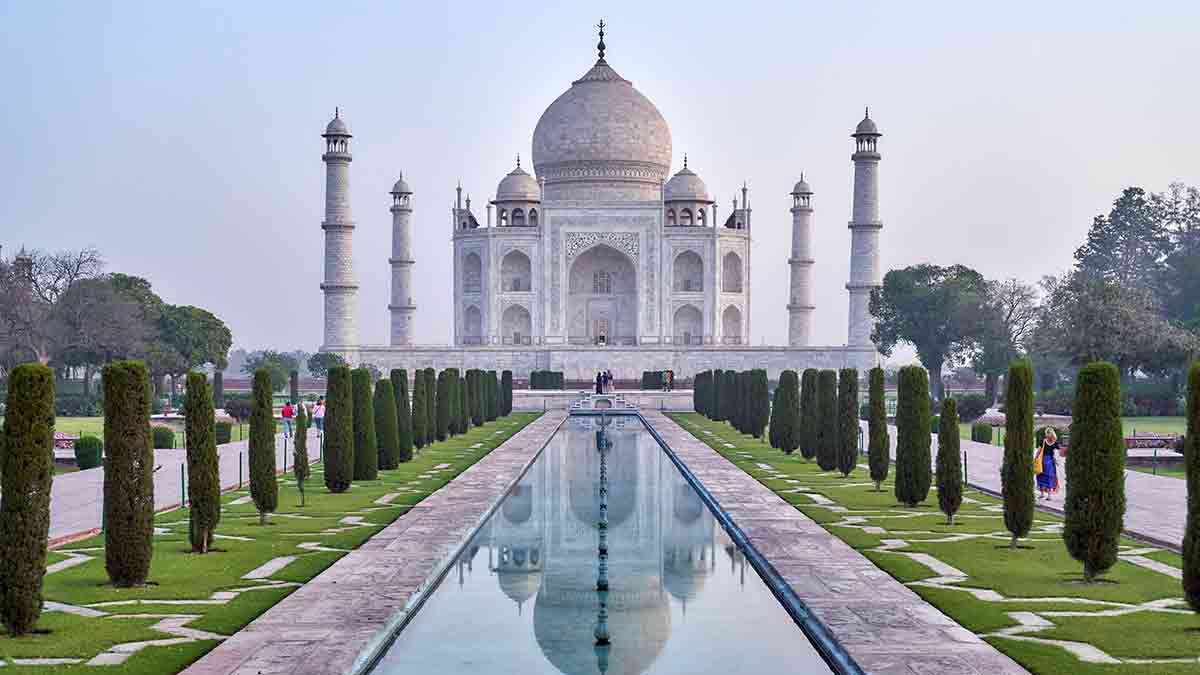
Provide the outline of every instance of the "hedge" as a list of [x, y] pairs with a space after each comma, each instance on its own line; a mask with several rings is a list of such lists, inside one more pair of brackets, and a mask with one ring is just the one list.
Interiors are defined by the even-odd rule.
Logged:
[[266, 525], [268, 514], [275, 511], [278, 504], [278, 487], [276, 475], [275, 424], [273, 405], [273, 385], [270, 371], [266, 369], [258, 369], [254, 374], [252, 396], [253, 408], [250, 419], [249, 456], [250, 488], [252, 499], [259, 513], [259, 525]]
[[232, 423], [225, 421], [217, 421], [215, 424], [215, 438], [217, 445], [226, 444], [232, 442]]
[[98, 467], [102, 465], [103, 443], [101, 438], [93, 436], [83, 436], [75, 441], [74, 446], [74, 454], [77, 466], [79, 470], [85, 470]]
[[993, 428], [990, 424], [981, 422], [975, 422], [971, 428], [971, 440], [979, 443], [991, 444], [993, 440]]
[[980, 394], [967, 394], [956, 399], [956, 406], [959, 420], [965, 422], [972, 422], [981, 416], [986, 412], [989, 405], [988, 397]]
[[141, 361], [114, 361], [103, 368], [103, 382], [105, 403], [104, 444], [106, 455], [104, 477], [105, 567], [110, 580], [117, 587], [141, 586], [146, 581], [153, 552], [152, 542], [154, 506], [153, 461], [149, 419], [152, 394], [148, 370]]
[[930, 404], [928, 372], [920, 366], [906, 366], [899, 371], [897, 412], [896, 416], [897, 438], [895, 478], [895, 494], [898, 501], [912, 507], [926, 500], [931, 482], [931, 465]]
[[175, 432], [171, 427], [156, 425], [151, 428], [153, 449], [174, 449], [175, 441]]
[[376, 480], [378, 476], [379, 460], [379, 452], [375, 428], [375, 415], [371, 381], [373, 376], [368, 368], [361, 367], [352, 371], [352, 392], [354, 411], [354, 467], [353, 480], [358, 481]]
[[961, 506], [963, 499], [962, 472], [958, 423], [957, 406], [955, 398], [945, 397], [942, 402], [941, 419], [945, 422], [938, 433], [938, 448], [936, 460], [937, 472], [937, 485], [939, 508], [947, 517], [947, 525], [953, 525], [954, 516]]
[[564, 389], [565, 381], [563, 373], [559, 371], [540, 370], [531, 372], [529, 383], [531, 390], [560, 390]]
[[354, 464], [354, 439], [353, 420], [354, 416], [350, 369], [346, 366], [334, 366], [327, 371], [326, 414], [324, 420], [324, 437], [323, 444], [325, 485], [330, 492], [339, 493], [346, 491], [352, 483]]
[[220, 494], [219, 460], [214, 425], [214, 406], [211, 389], [204, 373], [188, 372], [185, 405], [186, 442], [189, 513], [189, 535], [192, 551], [203, 554], [209, 552], [221, 513]]
[[1006, 527], [1012, 535], [1010, 547], [1015, 548], [1018, 539], [1027, 535], [1032, 526], [1034, 514], [1034, 476], [1032, 462], [1035, 442], [1033, 424], [1033, 370], [1029, 360], [1017, 360], [1010, 366], [1007, 378], [1006, 407], [1006, 428], [1004, 444], [1004, 456], [1001, 471], [1001, 489], [1004, 506], [1004, 518]]
[[50, 515], [50, 500], [53, 475], [54, 391], [54, 375], [49, 367], [35, 362], [16, 366], [10, 371], [6, 407], [4, 450], [0, 455], [0, 587], [0, 617], [11, 636], [24, 636], [33, 630], [41, 614], [43, 602], [42, 592], [46, 563]]

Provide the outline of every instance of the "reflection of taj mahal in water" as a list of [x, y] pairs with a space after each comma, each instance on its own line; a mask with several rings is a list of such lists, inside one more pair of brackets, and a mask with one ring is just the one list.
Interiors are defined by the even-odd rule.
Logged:
[[[867, 303], [870, 291], [880, 283], [878, 177], [877, 126], [865, 115], [854, 131], [854, 201], [849, 223], [850, 277], [848, 281], [849, 319], [846, 346], [810, 347], [811, 326], [817, 301], [812, 294], [814, 193], [802, 176], [779, 211], [790, 207], [791, 252], [763, 262], [773, 265], [787, 263], [790, 269], [789, 338], [787, 347], [750, 347], [751, 239], [755, 224], [745, 184], [735, 190], [731, 205], [724, 211], [687, 161], [668, 181], [674, 151], [669, 125], [654, 104], [606, 62], [602, 30], [598, 60], [542, 113], [532, 136], [532, 175], [517, 161], [480, 212], [459, 186], [449, 220], [422, 218], [419, 226], [448, 222], [453, 251], [453, 282], [446, 309], [453, 312], [453, 346], [414, 346], [413, 258], [411, 240], [415, 202], [411, 173], [398, 179], [390, 191], [392, 225], [390, 329], [389, 346], [362, 345], [358, 335], [349, 182], [351, 133], [339, 115], [326, 128], [325, 282], [324, 349], [381, 366], [510, 368], [520, 377], [535, 369], [563, 370], [571, 378], [609, 367], [622, 378], [668, 367], [687, 377], [702, 369], [766, 367], [774, 377], [783, 368], [869, 364], [873, 359]], [[770, 217], [758, 225], [773, 227], [783, 218]]]

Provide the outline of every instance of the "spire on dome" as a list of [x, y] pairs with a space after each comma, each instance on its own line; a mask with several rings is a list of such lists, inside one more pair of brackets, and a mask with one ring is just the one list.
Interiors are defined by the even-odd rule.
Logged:
[[516, 157], [516, 166], [517, 168], [521, 168], [521, 163], [520, 154], [518, 153]]
[[597, 46], [599, 54], [599, 62], [604, 62], [604, 58], [606, 46], [604, 42], [604, 29], [606, 24], [602, 18], [598, 24], [599, 32], [599, 41]]
[[683, 157], [684, 163], [684, 169], [688, 169], [688, 158], [686, 153], [684, 153], [684, 159]]

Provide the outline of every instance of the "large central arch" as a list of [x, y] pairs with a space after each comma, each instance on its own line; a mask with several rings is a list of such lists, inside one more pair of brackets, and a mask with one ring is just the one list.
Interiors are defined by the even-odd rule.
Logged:
[[578, 344], [590, 344], [602, 341], [608, 344], [630, 342], [638, 336], [637, 313], [637, 281], [636, 266], [629, 256], [609, 246], [600, 244], [579, 255], [572, 263], [568, 274], [567, 311], [567, 332], [569, 341]]

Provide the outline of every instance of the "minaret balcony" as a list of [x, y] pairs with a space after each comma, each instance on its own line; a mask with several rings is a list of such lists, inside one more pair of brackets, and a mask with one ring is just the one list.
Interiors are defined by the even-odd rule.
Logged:
[[346, 162], [348, 163], [352, 161], [352, 156], [350, 152], [334, 151], [330, 151], [322, 154], [322, 160], [325, 162]]

